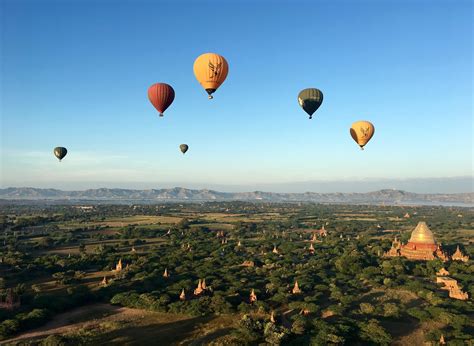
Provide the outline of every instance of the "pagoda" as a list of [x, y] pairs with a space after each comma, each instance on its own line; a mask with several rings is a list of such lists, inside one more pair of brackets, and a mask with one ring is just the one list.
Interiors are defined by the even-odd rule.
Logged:
[[294, 285], [294, 286], [292, 290], [292, 293], [295, 294], [301, 294], [302, 292], [298, 285], [298, 283], [296, 279]]
[[465, 262], [467, 262], [469, 260], [469, 256], [465, 256], [461, 251], [458, 244], [456, 251], [455, 252], [452, 256], [452, 260], [460, 261]]
[[104, 276], [103, 280], [101, 282], [101, 286], [106, 287], [108, 285], [108, 281], [106, 276]]
[[205, 279], [199, 279], [198, 285], [194, 291], [194, 295], [198, 296], [199, 295], [203, 293], [204, 291], [208, 290], [208, 287], [206, 285]]
[[384, 253], [384, 257], [396, 257], [401, 255], [400, 251], [401, 247], [401, 243], [396, 236], [394, 240], [393, 240], [391, 248], [386, 252]]
[[167, 268], [165, 268], [163, 275], [164, 278], [168, 278], [170, 275], [167, 270]]
[[250, 303], [252, 303], [256, 301], [257, 301], [257, 297], [254, 291], [254, 289], [252, 289], [252, 290], [249, 297]]
[[438, 276], [448, 276], [449, 274], [449, 273], [445, 268], [441, 268], [436, 274]]
[[320, 237], [325, 237], [327, 236], [327, 232], [324, 225], [323, 225], [321, 229], [315, 231], [317, 235], [322, 236]]
[[275, 244], [274, 247], [272, 251], [274, 254], [278, 254], [279, 253], [277, 248]]
[[275, 321], [274, 312], [272, 309], [270, 317], [270, 322], [273, 323], [277, 323]]
[[199, 279], [197, 288], [195, 289], [194, 290], [194, 295], [199, 295], [203, 292], [202, 283], [201, 279]]
[[184, 288], [183, 288], [179, 297], [179, 299], [183, 301], [186, 300], [186, 297]]
[[443, 284], [444, 286], [440, 288], [449, 292], [449, 297], [452, 298], [460, 300], [467, 300], [469, 297], [467, 292], [462, 291], [462, 290], [459, 286], [457, 280], [446, 276], [441, 277], [439, 275], [436, 280], [436, 283]]
[[313, 244], [313, 243], [311, 243], [309, 248], [309, 252], [312, 254], [316, 253], [315, 252], [315, 250]]
[[122, 260], [120, 259], [118, 263], [117, 263], [114, 271], [118, 272], [122, 271]]
[[413, 231], [407, 244], [402, 244], [396, 239], [392, 244], [392, 248], [384, 254], [384, 257], [391, 257], [402, 256], [412, 260], [433, 260], [438, 258], [444, 261], [448, 261], [448, 256], [444, 253], [439, 244], [436, 244], [433, 234], [425, 222], [419, 222]]

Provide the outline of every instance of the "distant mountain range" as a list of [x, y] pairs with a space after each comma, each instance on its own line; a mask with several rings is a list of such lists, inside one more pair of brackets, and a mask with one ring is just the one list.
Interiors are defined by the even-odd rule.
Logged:
[[328, 203], [365, 204], [431, 205], [450, 205], [473, 206], [474, 193], [440, 194], [424, 194], [412, 193], [399, 190], [387, 189], [365, 193], [317, 193], [313, 192], [299, 193], [277, 193], [257, 191], [251, 192], [221, 192], [204, 189], [198, 190], [179, 188], [138, 190], [111, 188], [90, 189], [83, 191], [64, 191], [56, 189], [44, 189], [26, 187], [22, 188], [10, 188], [0, 189], [0, 199], [22, 201], [67, 201], [71, 202], [78, 201], [121, 203], [127, 202], [152, 203], [171, 201], [252, 201], [279, 202], [305, 202]]

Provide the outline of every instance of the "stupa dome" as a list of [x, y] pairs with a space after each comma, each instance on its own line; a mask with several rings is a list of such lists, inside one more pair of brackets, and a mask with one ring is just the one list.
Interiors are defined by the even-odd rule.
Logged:
[[419, 222], [418, 224], [412, 233], [409, 241], [410, 243], [429, 244], [436, 244], [433, 234], [425, 222]]

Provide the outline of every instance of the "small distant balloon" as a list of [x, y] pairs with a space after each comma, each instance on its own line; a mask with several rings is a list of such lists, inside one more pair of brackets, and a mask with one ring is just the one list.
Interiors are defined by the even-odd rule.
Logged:
[[213, 98], [212, 94], [217, 90], [227, 77], [229, 67], [227, 62], [225, 58], [219, 54], [211, 53], [206, 53], [199, 56], [195, 61], [193, 67], [194, 73], [196, 78], [209, 95], [209, 99]]
[[59, 160], [60, 161], [65, 157], [67, 153], [67, 149], [63, 147], [57, 147], [55, 148], [54, 149], [54, 154]]
[[165, 111], [172, 103], [175, 97], [175, 93], [173, 88], [169, 85], [165, 83], [156, 83], [149, 87], [148, 92], [148, 97], [153, 106], [157, 109], [160, 117], [163, 117]]
[[323, 101], [323, 93], [319, 89], [313, 88], [308, 88], [301, 91], [298, 95], [298, 102], [305, 112], [309, 115], [309, 119], [312, 119], [312, 116], [321, 105]]
[[353, 123], [350, 129], [350, 133], [355, 142], [359, 145], [363, 151], [364, 147], [370, 140], [374, 134], [375, 130], [373, 124], [367, 121], [358, 121]]
[[185, 154], [188, 150], [189, 148], [187, 144], [181, 144], [179, 147], [182, 153]]

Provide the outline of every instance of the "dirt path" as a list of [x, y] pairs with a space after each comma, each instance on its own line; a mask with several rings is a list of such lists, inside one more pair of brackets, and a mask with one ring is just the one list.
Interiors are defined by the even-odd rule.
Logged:
[[70, 332], [76, 329], [86, 328], [98, 323], [100, 318], [101, 322], [108, 321], [124, 321], [131, 320], [144, 315], [144, 312], [140, 310], [118, 307], [107, 304], [94, 304], [75, 309], [55, 316], [53, 320], [49, 322], [44, 326], [22, 334], [14, 338], [6, 340], [0, 342], [0, 345], [3, 345], [16, 342], [27, 339], [35, 339], [53, 334], [62, 334]]
[[189, 345], [206, 344], [213, 340], [229, 334], [237, 322], [235, 315], [229, 315], [198, 317], [193, 317], [181, 314], [177, 314], [154, 312], [144, 310], [119, 307], [107, 304], [94, 304], [75, 309], [55, 316], [53, 320], [42, 327], [22, 334], [8, 340], [1, 341], [0, 345], [15, 345], [31, 341], [37, 341], [53, 334], [72, 335], [85, 332], [95, 335], [95, 342], [106, 345], [122, 344], [127, 345], [149, 345], [151, 340], [160, 340], [161, 344], [168, 345]]

